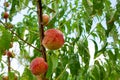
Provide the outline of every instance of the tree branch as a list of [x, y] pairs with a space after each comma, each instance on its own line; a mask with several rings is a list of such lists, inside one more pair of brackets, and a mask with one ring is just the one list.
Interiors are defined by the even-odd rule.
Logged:
[[[29, 43], [25, 40], [20, 37], [19, 36], [19, 35], [15, 33], [15, 32], [10, 29], [8, 30], [12, 32], [11, 33], [15, 35], [17, 37], [22, 41], [28, 45], [32, 47], [38, 51], [41, 52], [41, 50], [35, 47], [31, 44]], [[0, 23], [2, 23], [6, 28], [6, 26], [0, 19]]]
[[8, 63], [8, 75], [10, 73], [11, 69], [11, 67], [10, 56], [7, 57]]
[[[44, 27], [42, 21], [42, 1], [41, 0], [37, 0], [37, 10], [38, 20], [39, 28], [40, 42], [40, 48], [42, 55], [46, 62], [47, 62], [46, 55], [46, 50], [44, 46], [42, 45], [42, 41], [44, 37]], [[43, 77], [43, 80], [45, 78], [46, 74], [46, 72]]]
[[32, 47], [38, 51], [40, 52], [42, 51], [31, 44], [29, 43], [25, 40], [18, 36], [20, 35], [17, 34], [11, 30], [10, 30], [14, 35], [15, 33], [15, 37], [16, 36], [22, 41], [28, 45]]
[[47, 63], [46, 55], [46, 51], [43, 45], [42, 46], [42, 41], [44, 37], [44, 27], [42, 23], [42, 1], [41, 0], [37, 0], [37, 7], [38, 21], [39, 27], [40, 41], [41, 45], [40, 46], [43, 58], [44, 58]]

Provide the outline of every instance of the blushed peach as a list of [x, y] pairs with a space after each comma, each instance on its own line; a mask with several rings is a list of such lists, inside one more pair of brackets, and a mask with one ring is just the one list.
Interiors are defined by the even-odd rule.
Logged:
[[44, 58], [40, 57], [36, 57], [38, 58], [33, 59], [30, 65], [30, 69], [31, 71], [34, 75], [38, 75], [42, 74], [46, 72], [48, 68], [48, 64], [44, 61]]
[[45, 30], [44, 36], [45, 34], [43, 41], [42, 42], [43, 46], [47, 48], [47, 49], [54, 50], [58, 49], [62, 47], [64, 43], [64, 39], [63, 34], [60, 30], [56, 29], [50, 29], [46, 31]]

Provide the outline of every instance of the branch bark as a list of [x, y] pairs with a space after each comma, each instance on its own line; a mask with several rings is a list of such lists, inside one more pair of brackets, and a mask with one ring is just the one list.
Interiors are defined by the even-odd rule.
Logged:
[[47, 62], [46, 55], [46, 51], [43, 45], [42, 46], [42, 41], [44, 37], [44, 27], [42, 23], [42, 1], [41, 0], [37, 0], [37, 11], [38, 17], [39, 31], [40, 37], [40, 41], [41, 45], [40, 43], [40, 48], [42, 55], [46, 62]]
[[[41, 0], [37, 0], [37, 10], [38, 20], [39, 28], [40, 42], [40, 47], [41, 53], [46, 62], [47, 62], [46, 55], [46, 50], [44, 46], [42, 45], [42, 41], [44, 37], [44, 27], [42, 21], [42, 1]], [[43, 80], [45, 78], [46, 74], [46, 72], [43, 77]]]
[[10, 72], [11, 68], [10, 57], [9, 56], [7, 57], [8, 63], [8, 75]]

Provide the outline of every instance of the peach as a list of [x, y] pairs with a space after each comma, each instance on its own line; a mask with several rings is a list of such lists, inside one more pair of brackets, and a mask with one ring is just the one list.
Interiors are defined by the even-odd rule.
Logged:
[[8, 57], [14, 58], [15, 56], [15, 54], [14, 53], [9, 51], [5, 51], [5, 53], [6, 53]]
[[38, 58], [33, 59], [30, 65], [30, 69], [33, 74], [36, 75], [44, 74], [47, 70], [48, 69], [48, 65], [45, 61], [44, 58], [40, 57], [36, 57]]
[[46, 31], [45, 31], [44, 35], [45, 35], [43, 39], [42, 43], [44, 47], [51, 50], [55, 50], [61, 48], [62, 47], [64, 43], [64, 39], [63, 34], [60, 30], [56, 29], [50, 29]]
[[9, 16], [10, 15], [6, 12], [3, 13], [3, 18], [7, 19]]
[[43, 25], [47, 25], [49, 21], [49, 16], [46, 14], [44, 14], [42, 15]]

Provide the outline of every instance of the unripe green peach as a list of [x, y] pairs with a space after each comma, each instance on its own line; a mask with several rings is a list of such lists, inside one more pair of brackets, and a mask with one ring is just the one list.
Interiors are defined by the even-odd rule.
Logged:
[[48, 65], [45, 61], [44, 58], [40, 57], [36, 57], [38, 58], [33, 59], [30, 65], [30, 69], [33, 74], [36, 75], [44, 74], [47, 70], [48, 69]]
[[44, 35], [44, 39], [43, 39], [42, 43], [44, 47], [51, 50], [55, 50], [61, 48], [62, 47], [64, 43], [64, 39], [63, 34], [60, 30], [56, 29], [50, 29], [46, 31], [45, 31]]

